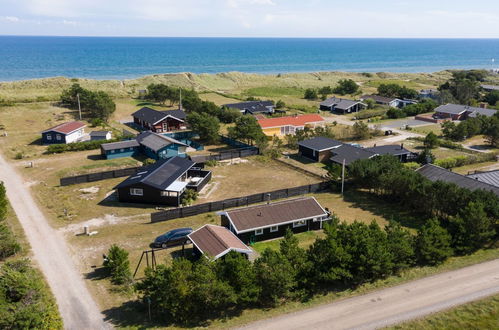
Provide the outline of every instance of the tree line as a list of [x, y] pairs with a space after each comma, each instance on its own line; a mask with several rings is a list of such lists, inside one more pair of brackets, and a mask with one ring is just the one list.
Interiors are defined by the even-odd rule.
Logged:
[[479, 190], [471, 191], [467, 189], [461, 188], [454, 184], [440, 181], [433, 182], [423, 177], [418, 173], [407, 168], [394, 157], [388, 155], [369, 160], [360, 160], [353, 163], [349, 168], [349, 175], [351, 184], [358, 188], [366, 189], [386, 200], [400, 205], [409, 210], [420, 218], [433, 219], [450, 235], [452, 251], [457, 254], [471, 253], [484, 246], [497, 235], [499, 215], [499, 197], [489, 191]]
[[359, 86], [356, 82], [351, 79], [342, 79], [338, 81], [338, 85], [334, 88], [330, 86], [325, 86], [318, 88], [307, 88], [304, 93], [304, 98], [310, 100], [315, 100], [319, 98], [319, 95], [322, 100], [324, 100], [331, 94], [347, 95], [348, 94], [355, 94], [360, 90]]
[[457, 124], [451, 121], [448, 121], [441, 124], [442, 128], [442, 133], [445, 138], [456, 141], [461, 141], [467, 138], [470, 138], [476, 135], [483, 134], [488, 143], [492, 146], [499, 147], [499, 111], [490, 117], [480, 115], [474, 118], [469, 118]]
[[182, 258], [173, 260], [172, 265], [160, 265], [154, 270], [150, 268], [146, 269], [145, 278], [134, 286], [145, 300], [150, 301], [155, 319], [167, 323], [194, 325], [201, 323], [208, 319], [230, 316], [248, 308], [272, 308], [289, 301], [305, 301], [314, 295], [330, 291], [343, 290], [390, 276], [415, 265], [435, 265], [441, 263], [452, 253], [450, 234], [435, 220], [430, 220], [414, 235], [393, 220], [383, 229], [375, 222], [368, 224], [357, 222], [349, 224], [334, 218], [331, 224], [324, 227], [325, 237], [319, 238], [307, 249], [300, 247], [297, 239], [289, 229], [281, 242], [278, 250], [266, 249], [253, 263], [239, 253], [232, 252], [214, 262], [203, 257], [195, 261]]
[[[116, 105], [108, 93], [101, 91], [92, 91], [82, 88], [78, 83], [74, 83], [69, 89], [63, 91], [60, 97], [60, 100], [62, 104], [72, 109], [78, 109], [80, 106], [83, 113], [87, 114], [90, 118], [107, 122], [116, 109]], [[77, 102], [79, 97], [79, 103]]]

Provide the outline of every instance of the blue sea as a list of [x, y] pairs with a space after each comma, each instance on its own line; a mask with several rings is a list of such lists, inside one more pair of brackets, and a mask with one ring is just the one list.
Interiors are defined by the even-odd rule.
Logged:
[[332, 71], [370, 72], [432, 72], [448, 69], [466, 69], [475, 68], [494, 69], [499, 67], [499, 39], [314, 39], [272, 38], [150, 38], [128, 37], [38, 37], [0, 36], [0, 81], [10, 81], [59, 76], [101, 79], [129, 79], [151, 74], [186, 72], [201, 73], [214, 73], [234, 71], [253, 73], [274, 73]]

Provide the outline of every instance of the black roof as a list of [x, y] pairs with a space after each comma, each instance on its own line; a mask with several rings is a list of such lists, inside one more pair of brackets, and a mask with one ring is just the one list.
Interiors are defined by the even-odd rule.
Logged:
[[165, 119], [167, 116], [171, 116], [184, 122], [186, 115], [184, 111], [179, 109], [175, 110], [161, 111], [155, 110], [147, 107], [143, 107], [137, 111], [132, 114], [132, 116], [150, 124], [154, 124], [160, 121]]
[[144, 168], [139, 172], [131, 176], [114, 188], [116, 189], [126, 187], [139, 183], [147, 185], [160, 190], [164, 190], [196, 164], [188, 159], [176, 156], [167, 160], [160, 160], [153, 164]]
[[345, 165], [349, 165], [357, 160], [363, 159], [367, 159], [371, 158], [377, 154], [373, 152], [366, 149], [361, 148], [346, 144], [344, 144], [339, 147], [332, 150], [333, 155], [330, 159], [331, 161], [336, 163], [341, 164], [345, 161]]
[[111, 150], [115, 150], [124, 148], [139, 147], [139, 143], [134, 139], [130, 140], [129, 140], [111, 143], [106, 143], [101, 145], [101, 148], [106, 151]]
[[315, 137], [310, 139], [309, 139], [298, 142], [298, 145], [307, 148], [318, 151], [328, 150], [334, 148], [341, 146], [343, 143], [339, 141], [332, 139], [324, 137]]
[[493, 170], [495, 171], [482, 172], [474, 173], [476, 174], [467, 175], [467, 177], [486, 183], [492, 185], [496, 187], [499, 187], [499, 170]]
[[177, 140], [167, 136], [151, 132], [152, 131], [146, 131], [139, 134], [136, 139], [140, 144], [156, 152], [171, 144], [177, 144], [183, 146], [187, 146], [187, 145]]
[[381, 155], [392, 155], [397, 156], [402, 155], [411, 154], [412, 152], [404, 148], [400, 145], [386, 145], [382, 146], [378, 146], [370, 148], [368, 148], [364, 149], [375, 153]]
[[222, 106], [225, 107], [247, 112], [252, 114], [256, 113], [267, 112], [270, 110], [267, 107], [275, 106], [274, 105], [272, 101], [248, 101], [244, 102], [230, 104], [226, 104]]
[[162, 111], [163, 114], [174, 117], [175, 118], [183, 121], [186, 119], [187, 115], [184, 110], [178, 109], [174, 110], [172, 110]]
[[455, 173], [446, 169], [440, 167], [432, 164], [427, 164], [422, 167], [416, 170], [419, 173], [428, 179], [432, 181], [441, 181], [446, 182], [453, 183], [462, 188], [468, 189], [472, 191], [480, 189], [490, 191], [494, 193], [499, 196], [499, 188], [494, 186], [469, 177]]

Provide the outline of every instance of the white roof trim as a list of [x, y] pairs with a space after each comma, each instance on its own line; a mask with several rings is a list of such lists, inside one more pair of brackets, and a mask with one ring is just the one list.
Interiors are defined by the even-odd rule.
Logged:
[[153, 123], [153, 125], [154, 125], [168, 118], [169, 117], [173, 118], [179, 121], [184, 122], [184, 120], [182, 120], [174, 116], [167, 114], [169, 115], [166, 115], [159, 120]]

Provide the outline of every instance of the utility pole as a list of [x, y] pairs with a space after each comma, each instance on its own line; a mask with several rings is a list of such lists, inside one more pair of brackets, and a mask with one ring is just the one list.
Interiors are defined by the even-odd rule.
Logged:
[[81, 108], [80, 101], [79, 93], [77, 93], [78, 108], [79, 110], [79, 120], [82, 120]]
[[180, 94], [179, 99], [179, 110], [182, 110], [182, 90], [180, 87], [179, 90]]
[[344, 158], [342, 165], [342, 179], [341, 194], [343, 197], [344, 192], [344, 188], [345, 176], [345, 160]]

